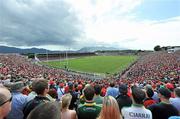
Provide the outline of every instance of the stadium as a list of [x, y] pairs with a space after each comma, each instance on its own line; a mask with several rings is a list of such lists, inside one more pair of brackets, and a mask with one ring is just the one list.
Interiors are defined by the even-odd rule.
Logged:
[[167, 1], [169, 0], [158, 0], [154, 1], [146, 0], [106, 0], [102, 1], [92, 0], [79, 0], [78, 1], [71, 0], [0, 0], [0, 17], [0, 119], [180, 119], [180, 44], [179, 35], [180, 27], [179, 0]]

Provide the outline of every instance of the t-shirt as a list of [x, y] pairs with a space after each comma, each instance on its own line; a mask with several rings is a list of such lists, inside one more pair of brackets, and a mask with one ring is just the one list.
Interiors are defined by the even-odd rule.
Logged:
[[78, 119], [96, 119], [99, 114], [101, 110], [101, 105], [97, 105], [97, 104], [93, 102], [89, 103], [85, 102], [87, 103], [81, 104], [79, 105], [77, 111]]
[[122, 113], [122, 117], [123, 115], [124, 119], [152, 119], [152, 115], [151, 111], [147, 109], [142, 105], [134, 105], [134, 104], [130, 107], [123, 107], [121, 111]]
[[178, 116], [178, 111], [172, 104], [160, 103], [159, 104], [155, 104], [148, 107], [148, 109], [150, 109], [152, 113], [153, 117], [153, 119], [167, 119], [171, 116]]
[[180, 113], [180, 97], [175, 97], [177, 98], [170, 98], [169, 100], [172, 105], [177, 108], [177, 109]]

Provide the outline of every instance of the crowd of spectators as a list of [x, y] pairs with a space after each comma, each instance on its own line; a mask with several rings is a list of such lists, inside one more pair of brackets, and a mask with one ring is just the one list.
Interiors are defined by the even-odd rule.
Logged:
[[134, 63], [124, 75], [120, 77], [113, 77], [97, 80], [86, 79], [80, 75], [73, 75], [60, 69], [55, 69], [41, 66], [22, 56], [16, 54], [12, 55], [0, 55], [0, 119], [33, 119], [37, 118], [50, 119], [119, 119], [123, 118], [126, 119], [174, 119], [179, 118], [180, 112], [180, 52], [171, 53], [161, 52], [156, 52], [141, 57]]

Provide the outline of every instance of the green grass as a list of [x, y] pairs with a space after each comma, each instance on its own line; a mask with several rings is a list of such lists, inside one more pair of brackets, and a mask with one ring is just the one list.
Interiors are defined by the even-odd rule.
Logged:
[[[107, 72], [111, 74], [119, 72], [125, 68], [131, 63], [138, 58], [136, 57], [138, 56], [93, 56], [89, 57], [85, 57], [73, 59], [69, 59], [68, 62], [68, 68], [73, 70], [86, 72], [95, 73], [106, 74]], [[67, 64], [67, 61], [50, 61], [48, 62], [42, 62], [42, 63], [51, 67], [62, 68]]]

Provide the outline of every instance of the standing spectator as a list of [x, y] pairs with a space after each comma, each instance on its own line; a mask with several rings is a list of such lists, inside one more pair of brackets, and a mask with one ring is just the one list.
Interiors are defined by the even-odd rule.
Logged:
[[21, 93], [24, 87], [24, 83], [20, 81], [18, 82], [16, 82], [11, 85], [12, 97], [13, 97], [12, 99], [12, 103], [11, 110], [7, 117], [7, 119], [23, 119], [24, 117], [23, 110], [27, 102], [27, 96], [22, 94], [23, 93]]
[[3, 119], [7, 116], [11, 109], [11, 103], [12, 97], [10, 91], [6, 88], [2, 86], [0, 86], [0, 119]]
[[142, 89], [136, 87], [132, 87], [132, 97], [133, 103], [131, 107], [123, 107], [121, 111], [122, 113], [122, 117], [123, 115], [124, 119], [152, 119], [152, 115], [151, 111], [145, 108], [143, 104], [143, 100], [145, 99], [145, 92], [141, 90]]
[[28, 102], [25, 107], [23, 113], [24, 111], [24, 118], [26, 119], [29, 114], [34, 108], [40, 104], [45, 103], [50, 101], [46, 96], [48, 92], [49, 88], [48, 90], [48, 84], [47, 80], [41, 79], [43, 80], [38, 80], [36, 83], [35, 87], [34, 88], [37, 95], [34, 99]]
[[98, 84], [94, 86], [95, 94], [94, 99], [93, 99], [96, 103], [97, 104], [102, 104], [103, 102], [103, 97], [100, 96], [101, 90], [101, 86]]
[[96, 104], [96, 102], [95, 104], [93, 100], [94, 94], [95, 92], [93, 87], [91, 86], [87, 86], [84, 90], [85, 102], [84, 104], [80, 104], [78, 107], [77, 111], [78, 117], [78, 119], [96, 119], [100, 112], [101, 108], [101, 106]]
[[171, 103], [170, 105], [169, 98], [171, 97], [171, 93], [167, 88], [163, 88], [163, 87], [159, 89], [159, 95], [161, 102], [161, 103], [149, 106], [148, 109], [150, 109], [152, 113], [153, 117], [153, 119], [167, 119], [171, 116], [176, 116], [178, 115], [178, 111]]
[[60, 83], [58, 88], [57, 89], [58, 99], [61, 100], [61, 97], [65, 94], [64, 89], [64, 83]]
[[147, 108], [147, 107], [156, 103], [156, 101], [152, 99], [152, 97], [154, 94], [153, 90], [150, 88], [149, 88], [145, 91], [146, 93], [146, 97], [143, 104], [144, 104], [145, 107]]
[[176, 87], [178, 88], [175, 88], [174, 92], [175, 94], [175, 98], [170, 98], [170, 103], [174, 106], [176, 107], [179, 112], [180, 115], [180, 87]]
[[109, 95], [114, 97], [115, 99], [117, 95], [118, 97], [119, 92], [117, 88], [115, 88], [115, 84], [112, 80], [112, 82], [110, 82], [110, 87], [107, 88], [106, 96], [110, 96]]
[[77, 104], [78, 94], [79, 93], [74, 90], [74, 86], [72, 82], [69, 82], [68, 86], [69, 84], [69, 91], [67, 91], [71, 94], [72, 98], [71, 102], [70, 103], [69, 109], [74, 110], [72, 109], [77, 109]]
[[125, 84], [121, 84], [120, 86], [119, 84], [119, 93], [120, 93], [116, 98], [117, 101], [119, 106], [120, 111], [121, 113], [121, 109], [124, 107], [128, 107], [132, 105], [132, 99], [127, 95], [128, 91], [128, 89], [126, 85]]
[[61, 119], [77, 119], [76, 111], [74, 110], [69, 110], [69, 106], [72, 98], [71, 94], [65, 94], [62, 98], [62, 108], [61, 115]]
[[121, 119], [121, 116], [118, 104], [115, 98], [111, 96], [105, 96], [103, 101], [103, 105], [99, 116], [97, 119]]

